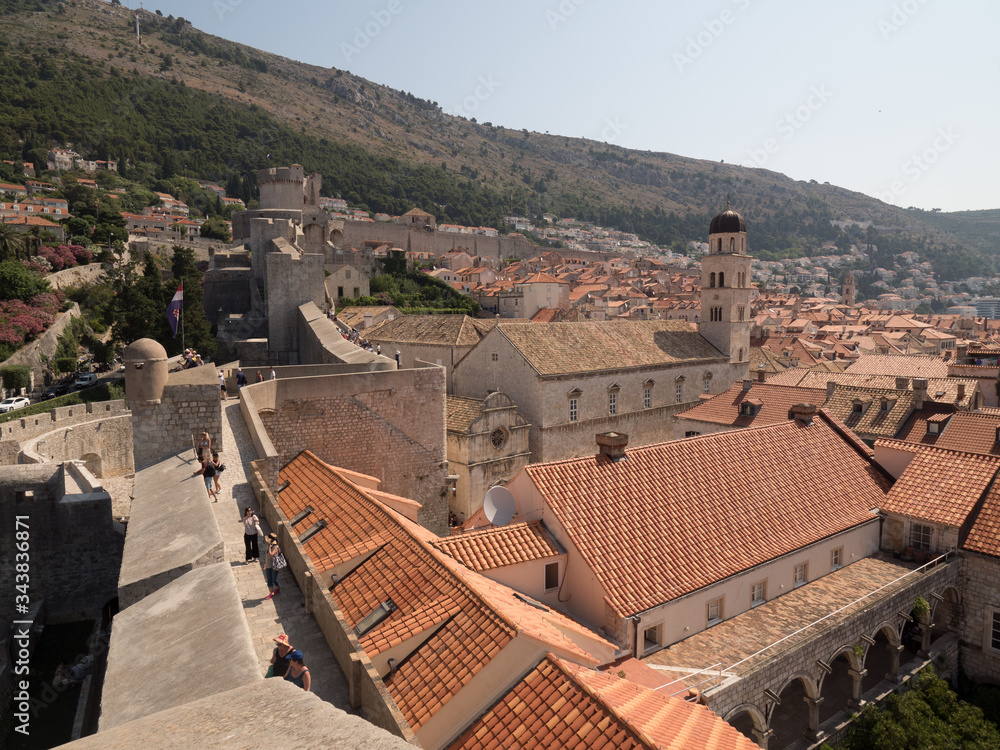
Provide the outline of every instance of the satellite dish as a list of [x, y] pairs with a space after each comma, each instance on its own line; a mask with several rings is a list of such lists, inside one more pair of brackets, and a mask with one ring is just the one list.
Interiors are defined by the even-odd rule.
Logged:
[[516, 510], [515, 498], [507, 488], [502, 486], [495, 486], [486, 493], [483, 504], [485, 514], [490, 522], [496, 526], [503, 526], [509, 523], [515, 514]]

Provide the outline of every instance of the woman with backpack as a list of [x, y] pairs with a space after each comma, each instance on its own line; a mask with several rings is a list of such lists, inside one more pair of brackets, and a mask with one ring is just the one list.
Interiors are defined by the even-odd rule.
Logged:
[[267, 548], [265, 554], [265, 577], [269, 591], [269, 595], [265, 599], [270, 599], [279, 594], [280, 590], [278, 583], [278, 572], [288, 565], [279, 547], [276, 534], [272, 532], [265, 537]]

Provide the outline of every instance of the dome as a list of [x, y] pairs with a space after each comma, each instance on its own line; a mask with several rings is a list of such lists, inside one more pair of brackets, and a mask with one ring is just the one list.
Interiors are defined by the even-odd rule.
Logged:
[[746, 226], [745, 221], [741, 215], [731, 210], [727, 201], [726, 209], [715, 216], [712, 220], [710, 227], [710, 234], [746, 232]]
[[126, 350], [124, 357], [125, 361], [139, 362], [143, 361], [160, 360], [166, 360], [167, 354], [163, 346], [155, 340], [147, 338], [137, 340], [130, 344]]

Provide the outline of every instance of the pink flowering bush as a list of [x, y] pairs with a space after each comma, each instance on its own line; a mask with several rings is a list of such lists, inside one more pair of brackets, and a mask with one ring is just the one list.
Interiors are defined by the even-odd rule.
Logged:
[[59, 271], [76, 265], [76, 259], [69, 246], [61, 245], [54, 248], [46, 246], [42, 246], [39, 251], [39, 256], [44, 258], [51, 264], [53, 271]]
[[88, 249], [79, 245], [70, 245], [69, 248], [73, 255], [76, 261], [76, 263], [81, 265], [92, 263], [93, 253]]
[[[30, 306], [19, 300], [2, 300], [0, 304], [0, 343], [10, 344], [17, 347], [34, 338], [41, 333], [52, 323], [54, 315], [42, 308]], [[38, 295], [42, 296], [54, 296], [52, 295]]]
[[21, 263], [31, 272], [39, 276], [45, 276], [52, 272], [51, 263], [43, 257], [39, 256], [35, 256], [28, 260], [22, 260]]

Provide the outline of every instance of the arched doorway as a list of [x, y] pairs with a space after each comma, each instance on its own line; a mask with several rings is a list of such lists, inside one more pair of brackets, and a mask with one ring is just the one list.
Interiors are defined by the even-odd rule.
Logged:
[[823, 723], [831, 718], [840, 711], [850, 711], [849, 703], [853, 697], [854, 677], [850, 672], [852, 665], [847, 653], [842, 651], [830, 663], [832, 670], [823, 680], [821, 690], [822, 701], [819, 707], [819, 724]]
[[808, 688], [803, 677], [796, 677], [786, 684], [779, 695], [780, 703], [773, 707], [769, 724], [773, 734], [768, 746], [772, 750], [780, 750], [796, 742], [804, 737], [809, 728], [809, 707], [806, 702], [808, 697]]
[[79, 459], [83, 461], [88, 472], [96, 478], [102, 478], [102, 458], [99, 454], [93, 453], [89, 453], [84, 455]]

